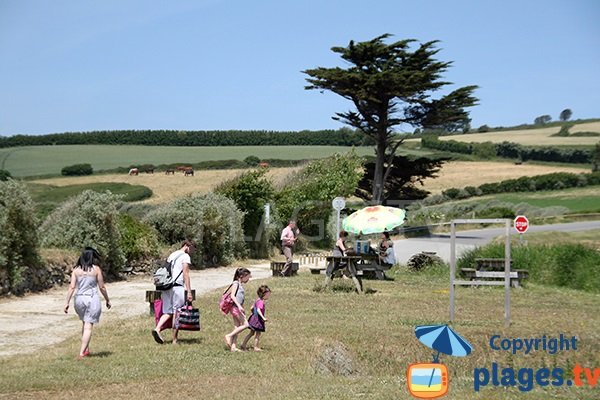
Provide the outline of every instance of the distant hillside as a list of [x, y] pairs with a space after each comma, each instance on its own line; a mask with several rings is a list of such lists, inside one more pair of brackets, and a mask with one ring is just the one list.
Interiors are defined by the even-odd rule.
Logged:
[[162, 130], [127, 130], [59, 133], [43, 135], [18, 135], [7, 137], [0, 137], [0, 148], [30, 146], [63, 145], [131, 145], [158, 146], [259, 146], [263, 145], [272, 146], [363, 146], [372, 144], [369, 138], [359, 132], [346, 128], [335, 130], [301, 131], [184, 131]]
[[[549, 127], [544, 126], [542, 127], [512, 130], [496, 130], [483, 133], [472, 133], [457, 135], [440, 136], [440, 140], [451, 140], [470, 143], [480, 143], [485, 142], [500, 143], [505, 141], [520, 144], [526, 146], [592, 146], [600, 141], [600, 121], [577, 123], [565, 123], [573, 126], [568, 127], [568, 135], [562, 136], [557, 136], [564, 124], [555, 124]], [[582, 135], [583, 131], [589, 135]], [[592, 136], [595, 132], [598, 136]]]

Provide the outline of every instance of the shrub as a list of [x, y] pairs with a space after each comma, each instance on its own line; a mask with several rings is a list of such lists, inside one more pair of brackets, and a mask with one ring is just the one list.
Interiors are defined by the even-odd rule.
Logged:
[[251, 166], [256, 166], [260, 163], [260, 159], [257, 156], [251, 155], [242, 160], [248, 165]]
[[0, 170], [0, 181], [6, 181], [12, 178], [12, 176], [9, 171], [1, 169]]
[[456, 199], [460, 192], [460, 189], [455, 188], [451, 188], [442, 192], [442, 194], [450, 199]]
[[313, 161], [289, 179], [285, 186], [275, 197], [276, 212], [282, 218], [287, 219], [291, 218], [296, 219], [299, 227], [306, 238], [311, 236], [310, 240], [321, 241], [323, 245], [328, 245], [330, 238], [326, 232], [326, 228], [331, 210], [331, 201], [336, 197], [348, 197], [354, 193], [359, 181], [363, 175], [362, 159], [353, 152], [343, 155], [336, 154], [328, 158]]
[[54, 247], [79, 250], [86, 246], [91, 246], [97, 249], [102, 256], [102, 268], [111, 277], [117, 277], [125, 263], [125, 258], [120, 245], [121, 238], [118, 226], [118, 213], [117, 208], [120, 197], [109, 192], [99, 193], [90, 190], [86, 190], [80, 194], [66, 201], [45, 220], [41, 227], [42, 245], [48, 247]]
[[483, 125], [478, 128], [478, 132], [481, 133], [489, 132], [490, 131], [490, 127], [487, 125]]
[[64, 176], [76, 176], [93, 175], [93, 169], [91, 164], [85, 164], [77, 164], [69, 166], [62, 168], [61, 173]]
[[35, 209], [31, 198], [25, 186], [13, 180], [0, 182], [0, 293], [6, 293], [10, 291], [17, 293], [22, 293], [24, 282], [27, 278], [28, 270], [39, 267], [38, 240], [38, 225], [35, 215]]
[[117, 223], [120, 235], [119, 245], [129, 265], [160, 256], [159, 255], [157, 233], [150, 227], [130, 215], [123, 214], [118, 216]]
[[263, 170], [249, 171], [229, 181], [223, 183], [216, 188], [214, 192], [222, 195], [234, 201], [238, 209], [245, 213], [244, 215], [243, 228], [246, 242], [249, 246], [251, 257], [264, 258], [269, 256], [268, 234], [263, 220], [264, 208], [267, 203], [271, 201], [274, 195], [274, 191], [273, 184], [265, 176], [267, 170]]
[[486, 159], [490, 159], [496, 157], [496, 145], [491, 142], [485, 142], [483, 143], [476, 143], [472, 144], [473, 148], [473, 154], [481, 158]]
[[516, 217], [516, 213], [511, 209], [507, 207], [489, 207], [491, 208], [486, 208], [480, 211], [476, 214], [477, 218], [506, 218], [513, 219]]
[[217, 264], [231, 264], [235, 258], [244, 257], [246, 253], [244, 243], [242, 223], [243, 219], [243, 213], [237, 209], [234, 201], [218, 194], [210, 193], [206, 195], [191, 195], [179, 198], [169, 203], [159, 206], [148, 214], [144, 220], [159, 231], [160, 238], [170, 244], [178, 244], [188, 238], [193, 239], [197, 245], [197, 250], [192, 256], [192, 264], [199, 266], [209, 266]]

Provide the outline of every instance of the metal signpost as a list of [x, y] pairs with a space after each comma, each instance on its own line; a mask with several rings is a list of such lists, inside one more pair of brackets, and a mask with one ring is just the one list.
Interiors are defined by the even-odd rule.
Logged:
[[526, 216], [524, 215], [519, 215], [517, 216], [516, 216], [513, 222], [514, 227], [520, 235], [519, 237], [519, 241], [522, 246], [523, 243], [523, 234], [528, 230], [529, 226], [529, 222]]
[[345, 209], [345, 199], [341, 197], [336, 197], [332, 202], [332, 206], [337, 212], [336, 234], [336, 241], [339, 236], [340, 228], [340, 212], [344, 207]]

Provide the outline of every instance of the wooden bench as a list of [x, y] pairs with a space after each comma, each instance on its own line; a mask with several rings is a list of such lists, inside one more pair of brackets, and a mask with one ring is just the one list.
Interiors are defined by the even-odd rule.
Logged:
[[[272, 261], [271, 264], [272, 276], [281, 276], [281, 272], [282, 272], [284, 268], [286, 263], [284, 262], [278, 262]], [[299, 263], [297, 262], [292, 262], [291, 276], [297, 275], [299, 268]]]
[[[147, 290], [145, 293], [146, 302], [148, 302], [149, 303], [150, 315], [154, 315], [154, 301], [161, 298], [161, 295], [162, 291], [154, 290]], [[195, 289], [192, 289], [192, 299], [195, 300], [196, 298], [195, 294]], [[185, 291], [184, 296], [185, 298], [187, 295], [187, 291]]]
[[[461, 285], [480, 286], [478, 285], [497, 286], [503, 286], [505, 278], [505, 260], [502, 258], [477, 258], [475, 261], [475, 268], [461, 268], [461, 275], [468, 281], [456, 281], [456, 284]], [[522, 287], [522, 281], [529, 277], [528, 271], [523, 269], [515, 270], [512, 269], [512, 261], [511, 259], [510, 282], [511, 287]]]

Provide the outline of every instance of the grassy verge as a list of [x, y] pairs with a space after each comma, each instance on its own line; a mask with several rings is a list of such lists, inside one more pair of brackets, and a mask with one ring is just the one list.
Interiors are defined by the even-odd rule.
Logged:
[[[267, 306], [268, 325], [261, 344], [265, 352], [231, 353], [225, 350], [222, 337], [231, 327], [231, 320], [219, 314], [217, 307], [218, 291], [199, 299], [203, 328], [200, 333], [183, 332], [180, 346], [156, 345], [150, 335], [152, 320], [149, 316], [130, 318], [116, 326], [99, 325], [94, 334], [91, 357], [82, 361], [75, 360], [79, 339], [77, 334], [62, 344], [34, 354], [4, 360], [10, 368], [0, 368], [0, 398], [80, 398], [83, 387], [87, 399], [143, 397], [148, 398], [229, 398], [240, 395], [270, 399], [373, 399], [410, 398], [406, 390], [405, 371], [410, 363], [431, 361], [431, 351], [414, 337], [415, 325], [445, 323], [448, 318], [448, 292], [447, 271], [436, 270], [421, 274], [413, 274], [397, 269], [391, 272], [389, 281], [368, 281], [371, 294], [360, 296], [343, 289], [319, 292], [312, 289], [323, 280], [304, 272], [292, 279], [272, 279], [265, 282], [274, 290]], [[600, 365], [600, 338], [597, 333], [600, 317], [597, 312], [598, 296], [577, 291], [529, 285], [526, 289], [512, 291], [512, 326], [503, 329], [503, 290], [485, 288], [457, 290], [455, 329], [472, 343], [475, 351], [466, 358], [441, 357], [450, 370], [450, 399], [513, 399], [524, 395], [515, 387], [504, 389], [489, 385], [476, 394], [473, 389], [474, 368], [490, 368], [492, 362], [515, 368], [562, 367], [569, 370], [577, 362], [591, 367]], [[492, 335], [527, 338], [545, 335], [557, 336], [561, 333], [578, 336], [578, 351], [551, 355], [541, 351], [524, 356], [490, 349], [489, 340]], [[328, 347], [333, 345], [345, 349], [353, 372], [347, 376], [320, 373], [315, 366]], [[569, 399], [593, 398], [598, 389], [536, 386], [527, 394], [530, 399], [560, 398]], [[260, 282], [249, 282], [247, 294], [254, 293]]]
[[92, 190], [98, 192], [110, 191], [114, 194], [122, 195], [125, 202], [133, 202], [142, 200], [151, 197], [153, 193], [151, 189], [142, 185], [134, 185], [123, 183], [105, 182], [107, 183], [100, 183], [78, 184], [62, 186], [57, 186], [35, 183], [27, 183], [28, 190], [37, 206], [38, 212], [42, 217], [48, 214], [68, 198], [79, 194], [86, 190]]

